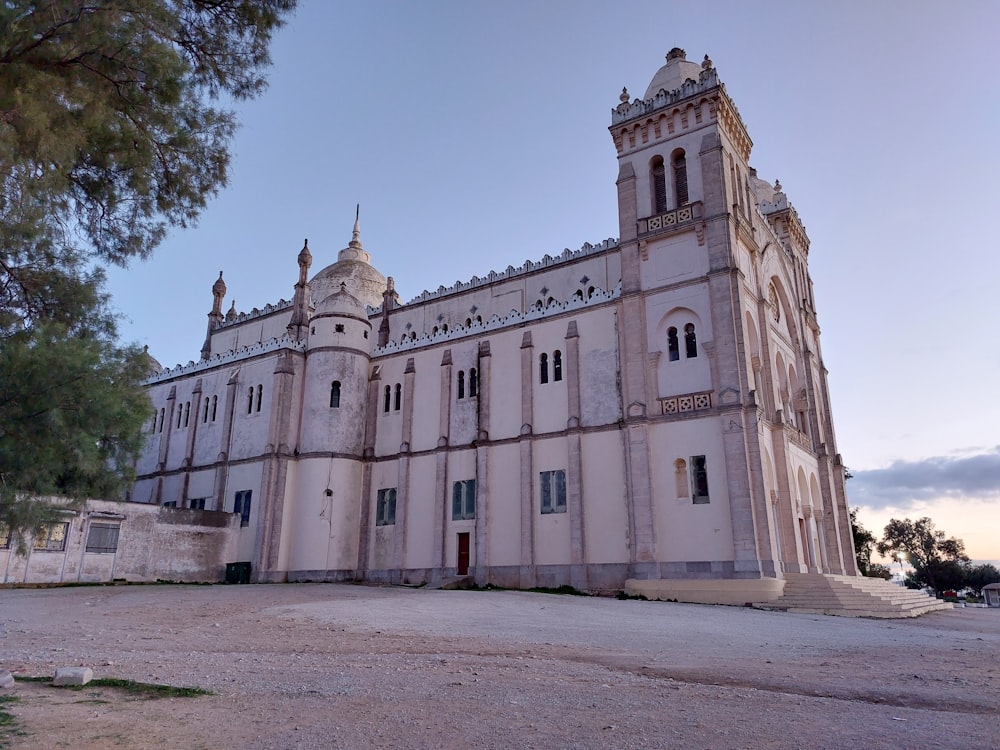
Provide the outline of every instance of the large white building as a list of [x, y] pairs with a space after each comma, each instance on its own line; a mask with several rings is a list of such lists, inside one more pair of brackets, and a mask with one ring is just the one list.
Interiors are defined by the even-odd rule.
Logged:
[[808, 265], [809, 239], [780, 186], [763, 181], [749, 165], [752, 140], [709, 59], [696, 65], [674, 48], [640, 99], [623, 90], [609, 129], [618, 159], [619, 238], [423, 294], [404, 305], [363, 246], [359, 226], [337, 260], [310, 277], [313, 255], [302, 247], [292, 301], [224, 315], [225, 284], [219, 278], [200, 361], [152, 375], [147, 384], [156, 411], [132, 496], [135, 501], [238, 513], [241, 519], [237, 559], [252, 561], [254, 580], [367, 580], [415, 583], [467, 573], [481, 584], [521, 587], [569, 584], [586, 590], [618, 590], [631, 578], [754, 590], [777, 584], [792, 571], [857, 574]]

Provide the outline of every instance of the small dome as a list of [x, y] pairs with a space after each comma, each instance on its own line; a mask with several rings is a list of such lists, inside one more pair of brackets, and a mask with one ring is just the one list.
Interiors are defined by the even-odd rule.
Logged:
[[363, 302], [347, 290], [346, 282], [341, 282], [339, 290], [325, 297], [316, 307], [314, 316], [334, 314], [357, 316], [367, 320], [367, 311]]
[[148, 375], [156, 375], [162, 372], [164, 368], [158, 360], [149, 354], [148, 345], [143, 346], [143, 354], [146, 360]]
[[699, 64], [687, 61], [685, 51], [675, 47], [666, 55], [666, 64], [661, 67], [654, 76], [645, 93], [644, 100], [652, 99], [662, 89], [669, 92], [679, 89], [688, 78], [698, 81], [703, 68]]
[[375, 307], [382, 305], [384, 291], [387, 283], [386, 277], [370, 264], [370, 256], [363, 248], [360, 238], [360, 226], [356, 218], [351, 240], [348, 247], [340, 251], [337, 262], [320, 270], [309, 282], [313, 299], [325, 302], [327, 297], [340, 291], [341, 284], [364, 305]]

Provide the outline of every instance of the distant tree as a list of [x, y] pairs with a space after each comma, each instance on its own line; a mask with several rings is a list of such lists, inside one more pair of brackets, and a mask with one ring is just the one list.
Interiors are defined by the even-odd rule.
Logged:
[[991, 583], [1000, 583], [1000, 569], [991, 564], [983, 564], [979, 565], [968, 565], [965, 570], [964, 587], [970, 589], [975, 596], [981, 597], [983, 587]]
[[857, 508], [852, 508], [849, 513], [849, 517], [856, 555], [857, 566], [862, 575], [867, 576], [871, 575], [870, 571], [872, 566], [871, 559], [877, 540], [873, 533], [866, 529], [857, 518]]
[[906, 585], [913, 588], [929, 587], [939, 594], [945, 590], [962, 588], [964, 572], [964, 563], [968, 561], [963, 542], [956, 538], [946, 538], [945, 533], [935, 528], [931, 518], [924, 517], [916, 521], [891, 519], [885, 528], [882, 540], [875, 545], [882, 556], [895, 552], [904, 556], [914, 570], [906, 578]]
[[235, 116], [216, 102], [251, 98], [262, 92], [271, 36], [295, 6], [293, 0], [1, 0], [0, 5], [0, 524], [16, 529], [42, 524], [45, 509], [30, 504], [31, 495], [58, 492], [74, 496], [105, 494], [122, 481], [140, 442], [139, 427], [152, 412], [136, 388], [147, 361], [135, 348], [119, 346], [98, 263], [122, 264], [149, 255], [171, 226], [187, 227], [226, 182]]

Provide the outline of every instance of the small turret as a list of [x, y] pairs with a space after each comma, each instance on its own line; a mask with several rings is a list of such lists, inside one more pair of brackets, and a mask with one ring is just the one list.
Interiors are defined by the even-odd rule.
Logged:
[[292, 317], [287, 327], [290, 336], [295, 340], [302, 340], [305, 336], [308, 329], [309, 317], [309, 302], [310, 296], [309, 291], [308, 272], [312, 262], [312, 256], [308, 248], [308, 239], [305, 239], [303, 247], [298, 256], [299, 276], [294, 292]]
[[226, 284], [223, 280], [223, 272], [220, 271], [219, 277], [212, 286], [213, 300], [212, 310], [208, 315], [208, 327], [205, 341], [201, 350], [201, 358], [206, 361], [211, 355], [211, 333], [223, 322], [222, 303], [227, 290]]

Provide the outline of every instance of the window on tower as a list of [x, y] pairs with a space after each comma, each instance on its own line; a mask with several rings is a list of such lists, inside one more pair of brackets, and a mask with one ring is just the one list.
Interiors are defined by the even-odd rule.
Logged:
[[687, 173], [685, 152], [682, 150], [676, 150], [672, 157], [672, 163], [674, 180], [674, 184], [677, 200], [677, 206], [682, 206], [689, 202]]
[[340, 408], [341, 388], [341, 381], [333, 381], [330, 394], [330, 408]]
[[655, 156], [651, 163], [651, 176], [653, 200], [653, 212], [657, 214], [665, 212], [667, 208], [666, 176], [664, 162], [662, 156]]

